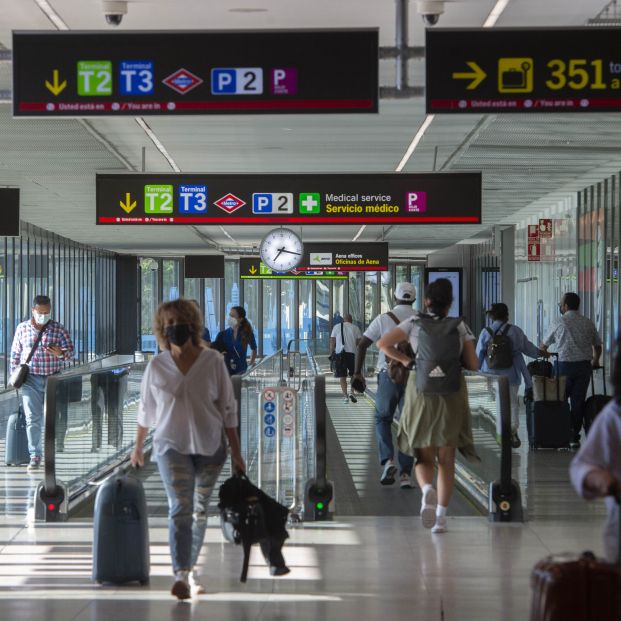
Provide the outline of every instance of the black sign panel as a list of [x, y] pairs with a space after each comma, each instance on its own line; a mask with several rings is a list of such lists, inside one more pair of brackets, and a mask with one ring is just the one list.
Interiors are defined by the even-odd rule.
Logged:
[[97, 224], [199, 225], [204, 224], [234, 225], [239, 224], [390, 224], [481, 223], [481, 173], [367, 174], [311, 174], [289, 175], [251, 174], [230, 175], [204, 174], [98, 174], [96, 182]]
[[185, 278], [224, 278], [225, 268], [224, 259], [224, 255], [187, 255], [184, 261], [184, 274]]
[[298, 269], [285, 273], [274, 272], [263, 263], [259, 257], [254, 258], [240, 258], [240, 277], [242, 280], [247, 279], [321, 279], [340, 280], [348, 278], [347, 272], [341, 271], [305, 271]]
[[426, 96], [428, 113], [586, 112], [621, 111], [621, 28], [584, 28], [482, 29], [426, 29]]
[[0, 236], [20, 236], [19, 192], [19, 188], [0, 188]]
[[124, 116], [207, 114], [307, 113], [369, 113], [378, 111], [378, 31], [374, 29], [356, 30], [131, 32], [13, 32], [13, 111], [15, 116]]
[[388, 242], [367, 243], [351, 242], [336, 242], [332, 243], [304, 243], [303, 258], [297, 269], [307, 271], [333, 271], [337, 270], [348, 271], [385, 271], [389, 270], [388, 261]]

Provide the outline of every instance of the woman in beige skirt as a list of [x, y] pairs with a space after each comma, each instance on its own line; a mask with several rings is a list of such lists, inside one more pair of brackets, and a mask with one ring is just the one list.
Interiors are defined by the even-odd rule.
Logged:
[[[428, 312], [404, 321], [379, 340], [378, 346], [386, 355], [411, 369], [416, 365], [416, 372], [411, 372], [408, 380], [398, 436], [399, 449], [408, 454], [414, 453], [416, 457], [415, 475], [423, 493], [421, 509], [422, 526], [432, 529], [432, 533], [446, 532], [446, 511], [454, 488], [455, 454], [457, 448], [469, 459], [478, 460], [474, 450], [467, 391], [462, 372], [462, 366], [470, 370], [478, 370], [478, 361], [475, 350], [475, 337], [462, 319], [447, 316], [453, 300], [452, 285], [448, 279], [438, 279], [426, 287], [425, 302]], [[396, 348], [397, 344], [408, 340], [415, 355], [414, 359]], [[437, 460], [438, 470], [437, 493], [433, 486], [434, 468]]]

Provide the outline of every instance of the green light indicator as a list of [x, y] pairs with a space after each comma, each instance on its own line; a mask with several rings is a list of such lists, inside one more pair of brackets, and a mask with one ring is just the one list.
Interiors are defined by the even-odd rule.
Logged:
[[323, 502], [317, 502], [316, 504], [316, 508], [319, 510], [323, 510], [325, 505], [324, 504]]

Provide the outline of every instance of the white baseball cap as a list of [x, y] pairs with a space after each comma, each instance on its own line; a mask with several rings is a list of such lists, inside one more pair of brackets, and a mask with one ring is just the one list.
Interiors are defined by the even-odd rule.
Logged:
[[406, 282], [402, 282], [397, 285], [395, 291], [394, 296], [396, 300], [412, 301], [416, 301], [416, 290], [413, 284]]

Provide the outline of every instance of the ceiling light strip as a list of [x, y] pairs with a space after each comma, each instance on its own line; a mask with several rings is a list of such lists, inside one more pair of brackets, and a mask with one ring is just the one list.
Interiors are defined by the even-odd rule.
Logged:
[[58, 30], [69, 30], [69, 27], [60, 16], [54, 9], [47, 0], [34, 0], [37, 5], [40, 9]]
[[421, 140], [434, 119], [435, 115], [431, 114], [425, 117], [425, 119], [417, 132], [399, 164], [395, 170], [395, 172], [401, 172], [407, 163], [409, 159]]
[[168, 162], [172, 169], [176, 172], [181, 172], [180, 168], [177, 165], [164, 146], [157, 137], [153, 131], [145, 121], [142, 117], [135, 117], [137, 124], [142, 128], [153, 143], [163, 156]]
[[499, 18], [506, 8], [510, 1], [511, 0], [498, 0], [482, 26], [485, 28], [489, 28], [494, 26]]
[[104, 137], [101, 133], [96, 130], [90, 122], [85, 119], [78, 118], [77, 120], [86, 130], [90, 134], [108, 150], [113, 155], [129, 170], [134, 171], [136, 170], [135, 166], [130, 163], [118, 150], [113, 144]]
[[357, 241], [364, 231], [366, 229], [367, 225], [365, 224], [366, 225], [362, 225], [352, 240], [353, 241]]
[[225, 230], [223, 226], [219, 225], [219, 227], [224, 235], [232, 242], [237, 245], [237, 241]]

